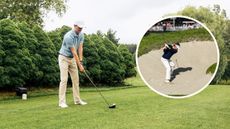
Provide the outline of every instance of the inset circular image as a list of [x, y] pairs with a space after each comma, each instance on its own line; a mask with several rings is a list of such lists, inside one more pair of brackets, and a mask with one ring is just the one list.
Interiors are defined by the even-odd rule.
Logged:
[[207, 87], [214, 77], [217, 71], [219, 63], [219, 50], [215, 38], [208, 28], [200, 22], [196, 20], [189, 17], [181, 16], [171, 16], [173, 17], [168, 17], [161, 20], [148, 29], [141, 41], [138, 45], [136, 55], [138, 70], [142, 78], [149, 88], [161, 95], [171, 98], [184, 98], [192, 96], [200, 92]]

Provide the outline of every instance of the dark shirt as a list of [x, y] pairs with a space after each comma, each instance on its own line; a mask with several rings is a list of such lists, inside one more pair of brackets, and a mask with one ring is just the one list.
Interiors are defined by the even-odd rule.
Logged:
[[177, 53], [177, 49], [173, 49], [172, 45], [168, 45], [169, 47], [170, 48], [166, 48], [162, 51], [165, 53], [161, 56], [166, 59], [170, 59], [172, 56], [173, 55], [176, 53]]

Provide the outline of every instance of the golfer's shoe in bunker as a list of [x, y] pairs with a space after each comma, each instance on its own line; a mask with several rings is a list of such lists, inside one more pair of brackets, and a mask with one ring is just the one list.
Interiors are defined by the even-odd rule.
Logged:
[[170, 83], [170, 80], [166, 79], [165, 82], [166, 83]]
[[86, 105], [88, 103], [86, 102], [85, 102], [81, 100], [76, 102], [73, 104], [82, 105]]
[[64, 103], [60, 103], [62, 104], [59, 104], [59, 107], [63, 108], [67, 108], [68, 106], [68, 105]]
[[174, 79], [175, 77], [175, 75], [173, 74], [171, 74], [171, 81], [173, 77]]

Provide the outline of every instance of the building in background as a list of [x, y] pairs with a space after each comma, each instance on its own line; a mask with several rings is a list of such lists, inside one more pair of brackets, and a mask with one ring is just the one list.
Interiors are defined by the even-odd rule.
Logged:
[[148, 31], [151, 32], [159, 32], [164, 31], [162, 32], [169, 31], [176, 31], [185, 30], [192, 29], [196, 29], [201, 27], [201, 25], [195, 21], [185, 18], [167, 18], [169, 19], [165, 19], [157, 23], [151, 27]]

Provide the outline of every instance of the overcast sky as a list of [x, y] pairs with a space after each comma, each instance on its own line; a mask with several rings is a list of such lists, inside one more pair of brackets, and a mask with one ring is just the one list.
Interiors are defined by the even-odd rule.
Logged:
[[211, 7], [215, 4], [220, 4], [221, 8], [226, 10], [228, 18], [230, 15], [230, 2], [227, 0], [190, 0], [190, 2], [187, 0], [125, 0], [68, 0], [67, 7], [68, 5], [67, 11], [62, 17], [58, 17], [54, 12], [50, 12], [45, 19], [45, 30], [49, 31], [64, 25], [72, 26], [74, 21], [80, 20], [85, 22], [86, 27], [83, 31], [87, 34], [94, 33], [98, 30], [105, 32], [110, 28], [118, 32], [117, 33], [116, 36], [120, 38], [120, 42], [125, 43], [138, 43], [141, 39], [144, 33], [165, 14], [174, 13], [181, 10], [188, 5], [196, 6], [197, 7], [202, 6], [207, 7]]

